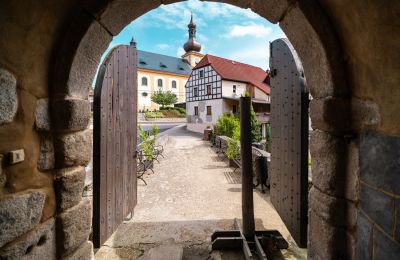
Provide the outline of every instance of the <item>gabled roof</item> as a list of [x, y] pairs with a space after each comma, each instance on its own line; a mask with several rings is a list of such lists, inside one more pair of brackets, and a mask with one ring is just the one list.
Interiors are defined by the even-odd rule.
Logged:
[[244, 82], [249, 83], [255, 86], [267, 94], [271, 93], [270, 92], [270, 86], [264, 82], [268, 75], [264, 70], [258, 67], [219, 57], [207, 54], [192, 70], [195, 70], [208, 65], [211, 65], [216, 72], [220, 75], [222, 79]]
[[177, 74], [186, 75], [190, 75], [191, 72], [191, 68], [189, 64], [186, 60], [179, 58], [154, 53], [143, 51], [138, 50], [138, 68], [158, 71]]

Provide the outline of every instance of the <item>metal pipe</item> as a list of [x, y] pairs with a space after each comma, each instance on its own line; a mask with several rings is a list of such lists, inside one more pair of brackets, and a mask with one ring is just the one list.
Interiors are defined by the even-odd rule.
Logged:
[[251, 133], [251, 112], [250, 114], [251, 98], [249, 97], [241, 97], [240, 100], [240, 145], [242, 168], [242, 208], [243, 230], [243, 234], [248, 241], [253, 241], [255, 233], [254, 213], [253, 192], [252, 160]]

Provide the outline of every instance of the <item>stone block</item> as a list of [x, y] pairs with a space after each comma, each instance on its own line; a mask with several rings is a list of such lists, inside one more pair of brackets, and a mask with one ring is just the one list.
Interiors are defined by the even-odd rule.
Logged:
[[[112, 39], [112, 37], [106, 29], [96, 21], [92, 21], [87, 31], [81, 40], [72, 62], [67, 83], [67, 92], [70, 96], [85, 99], [87, 99], [89, 87], [91, 87], [101, 56], [107, 48]], [[117, 14], [114, 18], [118, 19], [120, 16]], [[129, 13], [128, 9], [124, 11]], [[130, 23], [129, 22], [125, 24], [125, 26]], [[129, 12], [132, 12], [131, 8]]]
[[371, 188], [361, 183], [360, 188], [360, 207], [368, 216], [371, 219], [388, 233], [392, 233], [394, 226], [394, 206], [393, 208], [394, 199], [384, 193]]
[[49, 170], [54, 168], [55, 161], [54, 148], [53, 141], [51, 136], [47, 134], [42, 134], [40, 137], [40, 149], [39, 158], [37, 164], [37, 168], [42, 171]]
[[328, 224], [328, 222], [314, 213], [313, 212], [309, 212], [308, 253], [308, 258], [316, 260], [318, 259], [322, 260], [329, 259], [349, 259], [346, 255], [346, 246], [347, 240], [346, 233], [345, 229], [341, 228]]
[[379, 230], [375, 228], [374, 231], [374, 255], [372, 259], [399, 259], [400, 255], [400, 245], [389, 237], [387, 234], [384, 234]]
[[[206, 1], [209, 2], [224, 3], [236, 6], [236, 7], [245, 8], [250, 8], [252, 3], [255, 0], [212, 0], [210, 1]], [[174, 0], [162, 0], [162, 1], [164, 4], [178, 2], [182, 1], [183, 0], [178, 1]], [[207, 0], [202, 0], [200, 1], [207, 2], [205, 1]]]
[[339, 132], [346, 131], [350, 130], [350, 102], [348, 99], [328, 98], [322, 99], [315, 99], [311, 100], [310, 105], [310, 117], [311, 115], [312, 128], [334, 133], [335, 132]]
[[1, 153], [0, 155], [0, 194], [2, 194], [2, 190], [4, 187], [7, 181], [7, 179], [6, 175], [3, 171], [3, 159], [4, 157]]
[[302, 62], [307, 80], [308, 87], [313, 98], [320, 98], [338, 96], [343, 96], [348, 93], [345, 71], [343, 64], [341, 49], [334, 30], [331, 25], [331, 21], [328, 20], [318, 5], [310, 4], [309, 1], [297, 1], [297, 3], [288, 8], [286, 13], [279, 23], [280, 26], [296, 50]]
[[35, 124], [37, 129], [41, 131], [50, 131], [52, 127], [51, 124], [51, 119], [49, 107], [49, 100], [47, 99], [39, 99], [36, 104], [35, 119]]
[[25, 233], [39, 223], [40, 221], [45, 200], [45, 193], [39, 190], [34, 190], [23, 193], [18, 193], [5, 196], [0, 201], [0, 248], [7, 243]]
[[85, 131], [79, 132], [57, 136], [54, 138], [55, 154], [56, 160], [56, 164], [58, 168], [74, 166], [86, 166], [89, 162], [91, 158], [92, 140], [92, 135], [90, 129]]
[[395, 238], [399, 243], [400, 241], [400, 200], [398, 199], [397, 199], [395, 204], [396, 212], [396, 221], [395, 234]]
[[347, 156], [346, 163], [347, 161], [345, 186], [344, 197], [347, 199], [358, 203], [359, 197], [359, 181], [360, 177], [359, 176], [360, 172], [359, 168], [359, 144], [357, 140], [353, 140], [346, 146], [348, 147], [347, 152]]
[[383, 190], [400, 195], [400, 183], [399, 179], [400, 173], [400, 137], [389, 136], [370, 130], [364, 133], [361, 137], [360, 148], [360, 179], [365, 182]]
[[55, 222], [53, 217], [45, 222], [39, 225], [32, 230], [25, 234], [8, 244], [0, 250], [0, 259], [8, 260], [17, 259], [50, 259], [48, 260], [56, 259], [56, 251], [55, 228]]
[[53, 124], [56, 130], [63, 131], [78, 131], [86, 129], [88, 126], [90, 118], [90, 111], [91, 113], [90, 103], [88, 100], [76, 99], [57, 99], [52, 102], [52, 114]]
[[4, 69], [0, 68], [0, 125], [12, 122], [17, 112], [18, 106], [18, 99], [16, 85], [16, 79], [13, 74], [8, 71]]
[[78, 259], [87, 260], [94, 259], [93, 245], [92, 242], [88, 241], [86, 241], [74, 252], [71, 254], [61, 259], [64, 260], [74, 260]]
[[371, 126], [378, 125], [380, 122], [380, 115], [379, 108], [377, 104], [371, 101], [367, 100], [363, 100], [356, 98], [352, 98], [351, 103], [351, 118], [352, 128], [355, 129], [362, 129], [366, 127]]
[[362, 213], [359, 213], [357, 219], [357, 237], [356, 250], [358, 258], [359, 259], [372, 259], [372, 224], [366, 219]]
[[346, 184], [345, 168], [344, 167], [346, 144], [343, 140], [321, 131], [315, 130], [311, 132], [310, 148], [312, 159], [312, 166], [313, 184], [322, 191], [330, 195], [343, 196]]
[[57, 239], [59, 256], [62, 257], [69, 255], [75, 251], [80, 245], [87, 241], [91, 230], [92, 209], [90, 200], [84, 199], [77, 205], [65, 211], [57, 216], [57, 235], [58, 235]]
[[55, 180], [55, 188], [57, 199], [57, 206], [59, 211], [65, 210], [76, 205], [81, 201], [85, 180], [85, 176], [86, 172], [84, 167], [74, 167], [72, 168], [66, 168], [58, 171]]
[[289, 6], [289, 4], [287, 0], [253, 0], [251, 4], [251, 10], [256, 13], [265, 18], [272, 23], [276, 24], [277, 23], [283, 18]]
[[[106, 10], [101, 14], [100, 19], [101, 24], [106, 27], [109, 32], [114, 36], [118, 34], [124, 27], [132, 21], [144, 14], [160, 6], [163, 1], [157, 0], [137, 0], [133, 1], [127, 0], [116, 0], [118, 1], [113, 1], [108, 5]], [[164, 3], [166, 4], [170, 3], [181, 2], [176, 0], [168, 0]], [[89, 47], [92, 41], [88, 41]], [[97, 39], [94, 36], [93, 39]]]
[[325, 220], [329, 224], [336, 226], [341, 226], [351, 230], [355, 228], [356, 225], [357, 209], [355, 204], [342, 198], [333, 197], [323, 193], [314, 187], [311, 187], [309, 194], [309, 207], [312, 212]]

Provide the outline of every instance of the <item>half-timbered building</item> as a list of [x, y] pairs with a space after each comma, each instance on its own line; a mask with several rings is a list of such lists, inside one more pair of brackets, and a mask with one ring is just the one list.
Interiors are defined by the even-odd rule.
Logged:
[[239, 98], [247, 92], [251, 95], [252, 99], [253, 107], [262, 126], [269, 121], [270, 101], [270, 87], [267, 83], [268, 79], [268, 73], [261, 68], [208, 54], [194, 67], [190, 76], [185, 86], [186, 94], [186, 109], [188, 125], [197, 124], [196, 129], [200, 129], [204, 126], [215, 124], [220, 116], [224, 113], [228, 113], [233, 112], [235, 115], [239, 110]]

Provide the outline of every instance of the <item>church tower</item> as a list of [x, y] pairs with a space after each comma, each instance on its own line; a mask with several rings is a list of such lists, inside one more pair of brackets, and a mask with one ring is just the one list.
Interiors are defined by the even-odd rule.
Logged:
[[185, 54], [181, 55], [183, 59], [187, 60], [192, 68], [196, 66], [196, 65], [204, 56], [204, 55], [200, 53], [201, 48], [201, 44], [196, 41], [196, 25], [193, 20], [193, 14], [191, 14], [190, 24], [189, 22], [188, 27], [189, 36], [188, 40], [184, 45]]

